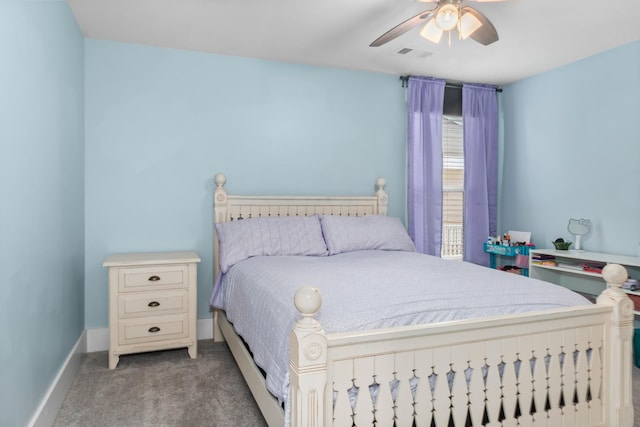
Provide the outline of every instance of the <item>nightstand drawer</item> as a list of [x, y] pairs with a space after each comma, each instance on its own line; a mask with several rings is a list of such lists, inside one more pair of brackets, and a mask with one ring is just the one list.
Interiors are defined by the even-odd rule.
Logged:
[[171, 339], [184, 338], [189, 336], [188, 323], [187, 321], [188, 317], [185, 313], [184, 315], [159, 316], [155, 318], [139, 318], [123, 320], [119, 322], [119, 344], [122, 345], [138, 343], [143, 343]]
[[188, 294], [187, 290], [179, 291], [167, 291], [160, 293], [123, 294], [118, 297], [119, 315], [120, 319], [126, 318], [184, 313], [188, 312]]
[[143, 291], [145, 288], [154, 289], [186, 288], [188, 284], [188, 267], [185, 265], [176, 265], [172, 266], [162, 266], [129, 268], [121, 268], [119, 271], [119, 290], [122, 292]]

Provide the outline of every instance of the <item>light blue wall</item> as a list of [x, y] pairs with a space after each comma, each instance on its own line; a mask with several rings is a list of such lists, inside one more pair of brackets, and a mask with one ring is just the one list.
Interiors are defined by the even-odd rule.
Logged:
[[593, 224], [593, 232], [583, 240], [583, 248], [590, 251], [637, 255], [640, 238], [640, 41], [638, 41], [505, 87], [502, 96], [504, 119], [504, 167], [500, 215], [501, 230], [530, 230], [537, 247], [552, 247], [551, 241], [559, 236], [573, 241], [566, 228], [569, 218], [590, 218]]
[[21, 426], [28, 422], [84, 328], [84, 299], [83, 266], [84, 255], [83, 136], [83, 40], [67, 4], [62, 1], [2, 1], [0, 7], [0, 230], [0, 426]]
[[101, 265], [107, 255], [118, 252], [196, 250], [203, 260], [199, 267], [198, 317], [210, 317], [208, 302], [212, 286], [213, 206], [213, 174], [224, 171], [228, 178], [227, 189], [234, 194], [295, 193], [330, 194], [373, 194], [375, 180], [379, 175], [387, 179], [390, 198], [390, 214], [404, 217], [405, 195], [405, 114], [404, 92], [396, 76], [290, 64], [91, 40], [86, 40], [86, 315], [86, 328], [107, 327], [107, 273]]

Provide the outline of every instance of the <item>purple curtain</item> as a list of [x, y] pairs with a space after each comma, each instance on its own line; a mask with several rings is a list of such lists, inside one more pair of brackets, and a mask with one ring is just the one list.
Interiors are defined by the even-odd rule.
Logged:
[[436, 79], [420, 77], [410, 77], [408, 84], [408, 231], [415, 244], [417, 251], [431, 255], [440, 256], [442, 235], [442, 115], [443, 110], [445, 81]]
[[483, 250], [483, 244], [489, 236], [495, 236], [497, 229], [497, 188], [498, 166], [498, 112], [496, 88], [493, 86], [464, 84], [463, 89], [463, 136], [465, 169], [464, 180], [464, 260], [485, 266], [489, 266], [489, 256]]

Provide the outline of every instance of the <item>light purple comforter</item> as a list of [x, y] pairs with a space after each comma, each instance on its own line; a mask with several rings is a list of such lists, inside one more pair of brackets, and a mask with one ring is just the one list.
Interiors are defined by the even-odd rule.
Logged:
[[289, 333], [299, 316], [293, 304], [293, 296], [298, 287], [309, 284], [320, 289], [323, 301], [320, 311], [316, 317], [328, 333], [438, 322], [590, 304], [585, 298], [571, 291], [553, 284], [458, 261], [451, 261], [412, 252], [390, 251], [358, 251], [325, 257], [293, 256], [259, 257], [249, 258], [234, 265], [217, 283], [211, 301], [212, 306], [225, 310], [228, 319], [249, 346], [256, 362], [266, 373], [267, 388], [288, 408], [289, 367], [288, 340]]

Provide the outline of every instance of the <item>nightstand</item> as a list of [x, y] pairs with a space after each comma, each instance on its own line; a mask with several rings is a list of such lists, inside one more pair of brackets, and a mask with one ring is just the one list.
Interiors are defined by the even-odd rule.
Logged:
[[201, 260], [196, 252], [168, 252], [166, 253], [136, 253], [111, 255], [103, 263], [103, 267], [108, 267], [109, 297], [109, 323], [110, 335], [109, 358], [109, 369], [114, 369], [118, 364], [120, 355], [141, 352], [187, 347], [191, 358], [197, 358], [197, 332], [196, 328], [197, 308], [197, 264]]

